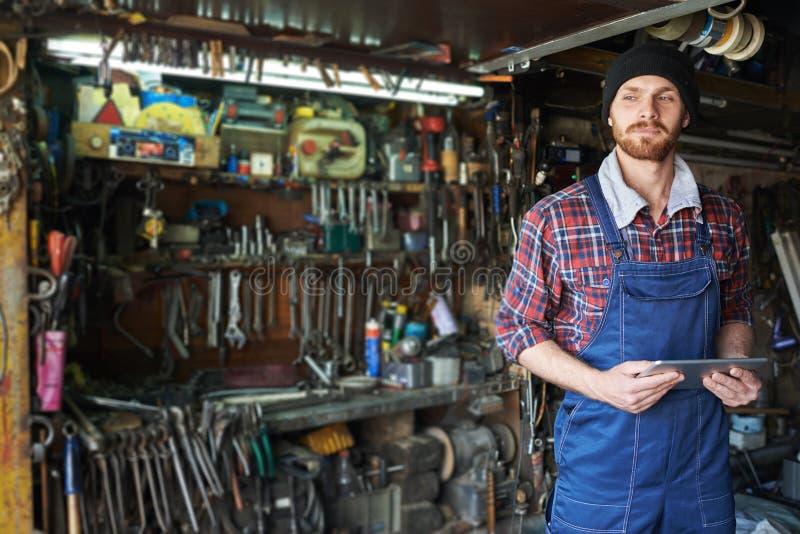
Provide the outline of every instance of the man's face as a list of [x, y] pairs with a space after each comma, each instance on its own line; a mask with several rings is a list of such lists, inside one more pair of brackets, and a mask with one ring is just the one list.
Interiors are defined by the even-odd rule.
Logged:
[[648, 75], [632, 78], [624, 83], [617, 92], [610, 106], [609, 121], [615, 141], [624, 152], [636, 159], [661, 162], [666, 159], [673, 151], [681, 130], [689, 124], [689, 116], [685, 109], [678, 90], [670, 81], [659, 76]]

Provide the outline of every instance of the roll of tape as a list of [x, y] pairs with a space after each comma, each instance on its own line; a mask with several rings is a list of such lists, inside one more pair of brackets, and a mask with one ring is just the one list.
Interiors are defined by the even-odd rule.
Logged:
[[731, 53], [735, 53], [743, 51], [745, 47], [747, 47], [752, 37], [753, 32], [753, 28], [751, 23], [742, 15], [742, 33], [740, 37], [739, 42], [729, 51], [725, 54]]
[[712, 43], [718, 42], [720, 38], [725, 32], [725, 22], [708, 15], [706, 18], [706, 23], [700, 35], [693, 41], [689, 41], [690, 45], [700, 48], [704, 48]]
[[765, 29], [763, 23], [756, 16], [746, 12], [745, 17], [752, 27], [752, 36], [747, 46], [739, 52], [732, 52], [724, 55], [726, 57], [735, 61], [744, 61], [751, 58], [756, 54], [763, 44], [765, 35]]
[[743, 32], [742, 28], [746, 23], [741, 15], [737, 15], [732, 18], [727, 20], [727, 29], [725, 34], [721, 40], [712, 46], [705, 48], [706, 52], [713, 55], [722, 55], [732, 50], [735, 46], [739, 44]]
[[693, 14], [688, 14], [668, 21], [664, 24], [659, 26], [653, 25], [646, 28], [647, 32], [654, 37], [664, 40], [675, 40], [685, 33], [689, 28], [693, 19]]
[[678, 40], [688, 42], [696, 39], [699, 37], [703, 30], [709, 17], [705, 12], [695, 12], [692, 16], [691, 24], [684, 34], [678, 37]]
[[0, 95], [5, 94], [16, 83], [18, 74], [18, 68], [14, 59], [10, 51], [4, 42], [0, 41]]
[[725, 21], [718, 20], [709, 16], [702, 33], [696, 40], [689, 42], [690, 45], [695, 47], [704, 48], [710, 44], [715, 43], [721, 39], [725, 32], [727, 25]]

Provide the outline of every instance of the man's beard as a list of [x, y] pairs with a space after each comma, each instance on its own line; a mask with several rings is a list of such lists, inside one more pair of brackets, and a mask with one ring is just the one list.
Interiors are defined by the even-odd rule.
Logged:
[[[650, 122], [642, 121], [629, 126], [624, 134], [615, 127], [612, 130], [614, 138], [620, 148], [627, 154], [635, 159], [659, 162], [664, 161], [676, 146], [678, 137], [680, 133], [680, 129], [670, 132], [663, 123], [656, 121]], [[668, 135], [656, 139], [646, 136], [639, 136], [631, 133], [640, 128], [657, 128]]]

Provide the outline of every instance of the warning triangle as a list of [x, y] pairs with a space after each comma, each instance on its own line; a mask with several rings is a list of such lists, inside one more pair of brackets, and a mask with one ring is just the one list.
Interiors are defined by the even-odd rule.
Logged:
[[93, 121], [94, 123], [114, 125], [124, 125], [120, 112], [113, 100], [109, 99], [96, 115]]

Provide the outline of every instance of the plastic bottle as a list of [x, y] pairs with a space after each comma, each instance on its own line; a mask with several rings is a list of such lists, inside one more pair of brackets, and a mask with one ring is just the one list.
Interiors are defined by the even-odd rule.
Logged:
[[345, 449], [340, 451], [336, 461], [335, 472], [336, 477], [337, 493], [339, 497], [348, 497], [357, 494], [359, 489], [357, 475], [349, 459], [349, 450]]
[[365, 333], [365, 358], [367, 365], [367, 375], [373, 377], [380, 377], [380, 325], [376, 319], [369, 319], [366, 324]]
[[452, 110], [447, 110], [447, 122], [446, 127], [441, 137], [441, 145], [440, 156], [444, 181], [447, 183], [454, 183], [458, 181], [458, 155], [459, 151], [458, 144], [458, 133], [452, 121]]
[[236, 173], [238, 170], [238, 160], [236, 148], [236, 144], [231, 144], [227, 160], [226, 171], [229, 173]]

